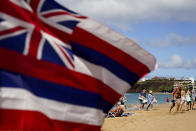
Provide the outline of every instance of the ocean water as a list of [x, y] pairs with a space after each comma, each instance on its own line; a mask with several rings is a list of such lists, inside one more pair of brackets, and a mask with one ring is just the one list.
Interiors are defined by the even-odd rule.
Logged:
[[[140, 102], [138, 98], [139, 94], [140, 93], [126, 93], [125, 95], [128, 101], [127, 100], [126, 105], [136, 105], [140, 104]], [[166, 103], [166, 98], [168, 97], [171, 102], [171, 94], [153, 94], [153, 97], [154, 95], [157, 101], [157, 104], [162, 104]], [[148, 97], [148, 94], [147, 95]]]

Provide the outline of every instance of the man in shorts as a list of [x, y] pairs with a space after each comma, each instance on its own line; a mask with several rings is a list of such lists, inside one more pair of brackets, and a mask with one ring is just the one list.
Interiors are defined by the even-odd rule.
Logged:
[[144, 109], [144, 105], [147, 103], [146, 94], [146, 89], [144, 88], [141, 93], [140, 93], [138, 98], [139, 98], [140, 103], [140, 107], [139, 110], [143, 110]]
[[170, 108], [169, 112], [171, 112], [171, 111], [175, 106], [177, 104], [176, 112], [178, 112], [180, 107], [181, 97], [181, 86], [179, 86], [173, 90], [172, 95], [172, 106]]

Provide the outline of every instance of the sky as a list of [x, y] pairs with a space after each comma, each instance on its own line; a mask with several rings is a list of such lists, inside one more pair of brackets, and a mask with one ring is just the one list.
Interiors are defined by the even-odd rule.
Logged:
[[180, 79], [185, 79], [189, 77], [194, 77], [196, 80], [196, 14], [195, 16], [196, 10], [195, 6], [196, 4], [196, 0], [132, 0], [55, 0], [58, 2], [68, 8], [76, 12], [93, 19], [97, 21], [110, 27], [116, 31], [135, 41], [142, 47], [149, 52], [155, 56], [158, 62], [158, 68], [154, 71], [146, 76], [146, 78], [151, 78], [156, 76], [163, 77], [174, 77]]

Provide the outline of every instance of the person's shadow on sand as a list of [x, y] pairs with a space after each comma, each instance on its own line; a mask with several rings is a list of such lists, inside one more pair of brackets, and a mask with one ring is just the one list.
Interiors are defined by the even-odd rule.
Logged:
[[154, 110], [161, 110], [159, 109], [151, 109]]

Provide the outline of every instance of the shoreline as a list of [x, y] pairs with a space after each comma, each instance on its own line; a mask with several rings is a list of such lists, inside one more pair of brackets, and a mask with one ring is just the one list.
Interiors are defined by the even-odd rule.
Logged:
[[152, 93], [155, 94], [173, 94], [171, 93], [166, 93], [156, 92]]
[[[157, 92], [153, 92], [153, 94], [173, 94], [171, 93], [167, 92], [169, 93]], [[127, 92], [131, 94], [132, 93], [138, 93], [139, 94], [141, 92]]]
[[[135, 111], [139, 110], [139, 105], [141, 104], [131, 104], [127, 105], [125, 104], [126, 107], [129, 107], [125, 110], [128, 111]], [[159, 106], [164, 105], [169, 103], [157, 103], [152, 105], [156, 107], [157, 106]], [[145, 107], [149, 104], [145, 104], [144, 108], [147, 108]], [[169, 104], [171, 104], [170, 102]]]

